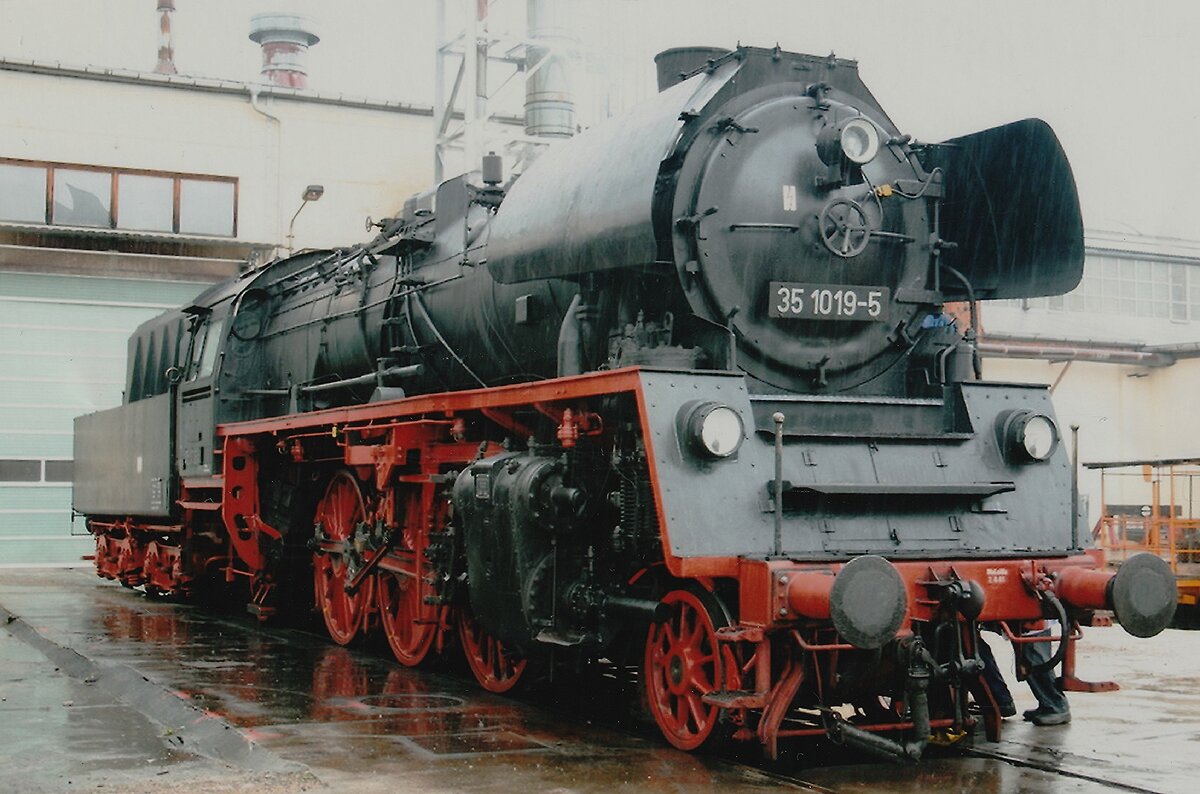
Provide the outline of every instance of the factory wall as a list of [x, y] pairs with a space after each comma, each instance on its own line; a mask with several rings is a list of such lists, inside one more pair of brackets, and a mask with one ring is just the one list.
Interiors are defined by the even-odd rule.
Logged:
[[408, 195], [427, 187], [432, 177], [432, 128], [430, 117], [416, 113], [271, 95], [266, 87], [228, 85], [228, 91], [195, 89], [182, 78], [122, 82], [0, 69], [0, 95], [4, 96], [5, 113], [0, 114], [0, 157], [224, 176], [238, 179], [238, 239], [283, 246], [291, 217], [307, 184], [323, 184], [326, 193], [295, 221], [296, 248], [346, 244], [364, 237], [363, 222], [367, 215], [379, 218], [398, 209]]
[[[1083, 463], [1200, 456], [1200, 422], [1195, 421], [1192, 400], [1200, 380], [1200, 359], [1182, 359], [1170, 367], [1150, 368], [1076, 361], [1072, 363], [991, 358], [984, 362], [984, 375], [988, 380], [1054, 385], [1053, 400], [1064, 443], [1070, 445], [1070, 425], [1079, 424], [1079, 461]], [[1099, 473], [1082, 468], [1079, 487], [1089, 506], [1089, 529], [1099, 519], [1101, 502]], [[1140, 501], [1145, 497], [1107, 493], [1109, 502]]]
[[236, 179], [236, 232], [226, 240], [175, 233], [147, 234], [116, 229], [92, 230], [0, 219], [0, 565], [78, 563], [93, 547], [81, 520], [72, 521], [70, 490], [73, 417], [121, 403], [128, 335], [144, 320], [187, 301], [218, 279], [285, 249], [289, 223], [308, 184], [324, 185], [323, 197], [305, 208], [295, 222], [295, 248], [346, 245], [365, 239], [364, 217], [383, 218], [400, 207], [407, 195], [427, 187], [432, 175], [432, 123], [429, 115], [394, 103], [349, 100], [284, 90], [272, 97], [270, 87], [130, 73], [113, 80], [97, 71], [0, 62], [0, 159], [221, 177]]

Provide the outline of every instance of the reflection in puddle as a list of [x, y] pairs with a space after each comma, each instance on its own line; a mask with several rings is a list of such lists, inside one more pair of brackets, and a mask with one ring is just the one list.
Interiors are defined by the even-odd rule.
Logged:
[[346, 742], [356, 741], [354, 755], [366, 751], [362, 741], [382, 742], [370, 754], [449, 758], [554, 750], [552, 740], [542, 741], [529, 735], [520, 711], [514, 705], [474, 691], [469, 685], [441, 675], [400, 667], [388, 659], [328, 644], [322, 639], [290, 630], [265, 630], [185, 607], [139, 602], [135, 595], [108, 591], [104, 600], [74, 615], [93, 637], [98, 658], [109, 657], [154, 672], [154, 677], [198, 708], [241, 729], [252, 741], [285, 753], [303, 748], [305, 762], [338, 764], [335, 757], [347, 754]]
[[407, 711], [454, 708], [461, 708], [464, 703], [463, 699], [446, 695], [405, 693], [401, 694], [385, 693], [379, 695], [362, 697], [360, 701], [376, 710], [387, 711]]
[[444, 757], [474, 755], [489, 753], [504, 753], [553, 750], [550, 746], [511, 732], [501, 730], [486, 732], [468, 732], [449, 734], [406, 737], [407, 741], [430, 754]]

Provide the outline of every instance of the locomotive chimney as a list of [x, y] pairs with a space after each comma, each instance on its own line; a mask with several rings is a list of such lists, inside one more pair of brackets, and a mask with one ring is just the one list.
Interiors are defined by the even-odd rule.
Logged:
[[576, 44], [570, 26], [574, 3], [566, 0], [527, 0], [527, 13], [528, 43], [525, 67], [525, 131], [527, 135], [558, 138], [571, 137], [575, 132], [575, 106], [572, 98], [567, 51]]
[[175, 9], [174, 0], [157, 0], [157, 8], [160, 18], [160, 26], [158, 56], [158, 61], [154, 72], [161, 74], [176, 74], [177, 70], [173, 61], [173, 47], [171, 27], [171, 15]]
[[704, 67], [709, 61], [719, 58], [729, 53], [727, 48], [696, 46], [694, 47], [678, 47], [665, 50], [655, 56], [658, 90], [661, 92], [681, 82], [684, 76]]
[[249, 38], [261, 46], [263, 57], [262, 74], [268, 81], [284, 87], [307, 88], [307, 76], [305, 57], [308, 49], [320, 40], [315, 33], [311, 21], [298, 15], [283, 13], [260, 13], [252, 17]]

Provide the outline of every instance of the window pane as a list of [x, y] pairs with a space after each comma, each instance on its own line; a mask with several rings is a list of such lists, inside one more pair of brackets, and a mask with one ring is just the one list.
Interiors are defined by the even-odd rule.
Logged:
[[118, 213], [117, 224], [119, 228], [169, 232], [173, 230], [173, 178], [127, 174], [120, 174], [118, 186]]
[[0, 219], [9, 221], [39, 223], [45, 223], [46, 179], [46, 168], [5, 164], [0, 164]]
[[192, 345], [192, 360], [189, 366], [188, 381], [192, 381], [210, 375], [214, 366], [218, 348], [220, 343], [220, 335], [223, 324], [223, 319], [214, 319], [210, 318], [205, 325], [195, 331], [195, 335]]
[[0, 461], [0, 481], [11, 482], [37, 482], [41, 480], [41, 460], [19, 460], [9, 459]]
[[50, 482], [70, 482], [73, 478], [73, 460], [45, 460], [45, 481]]
[[61, 168], [56, 168], [54, 172], [54, 202], [52, 222], [56, 224], [110, 228], [111, 173], [92, 171], [79, 171]]
[[180, 204], [180, 232], [187, 233], [223, 236], [234, 236], [234, 184], [230, 182], [209, 181], [182, 179], [181, 183]]
[[199, 377], [206, 377], [212, 374], [220, 342], [220, 335], [223, 325], [219, 319], [211, 319], [205, 337], [203, 354], [200, 364]]

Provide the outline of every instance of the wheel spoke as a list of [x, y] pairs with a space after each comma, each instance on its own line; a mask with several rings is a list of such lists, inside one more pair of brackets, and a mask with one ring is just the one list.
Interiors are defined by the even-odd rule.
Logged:
[[710, 656], [689, 659], [688, 672], [688, 681], [691, 687], [703, 693], [707, 693], [716, 689], [716, 682], [711, 676], [715, 671], [715, 656]]
[[674, 727], [677, 734], [681, 735], [685, 733], [687, 727], [687, 719], [685, 698], [681, 697], [676, 697], [672, 699]]
[[673, 632], [670, 624], [664, 624], [662, 628], [662, 637], [658, 644], [664, 654], [678, 653], [682, 644], [677, 633]]
[[682, 699], [686, 701], [690, 715], [694, 724], [698, 729], [705, 725], [708, 716], [705, 712], [706, 706], [702, 703], [698, 694], [694, 692], [690, 692]]

